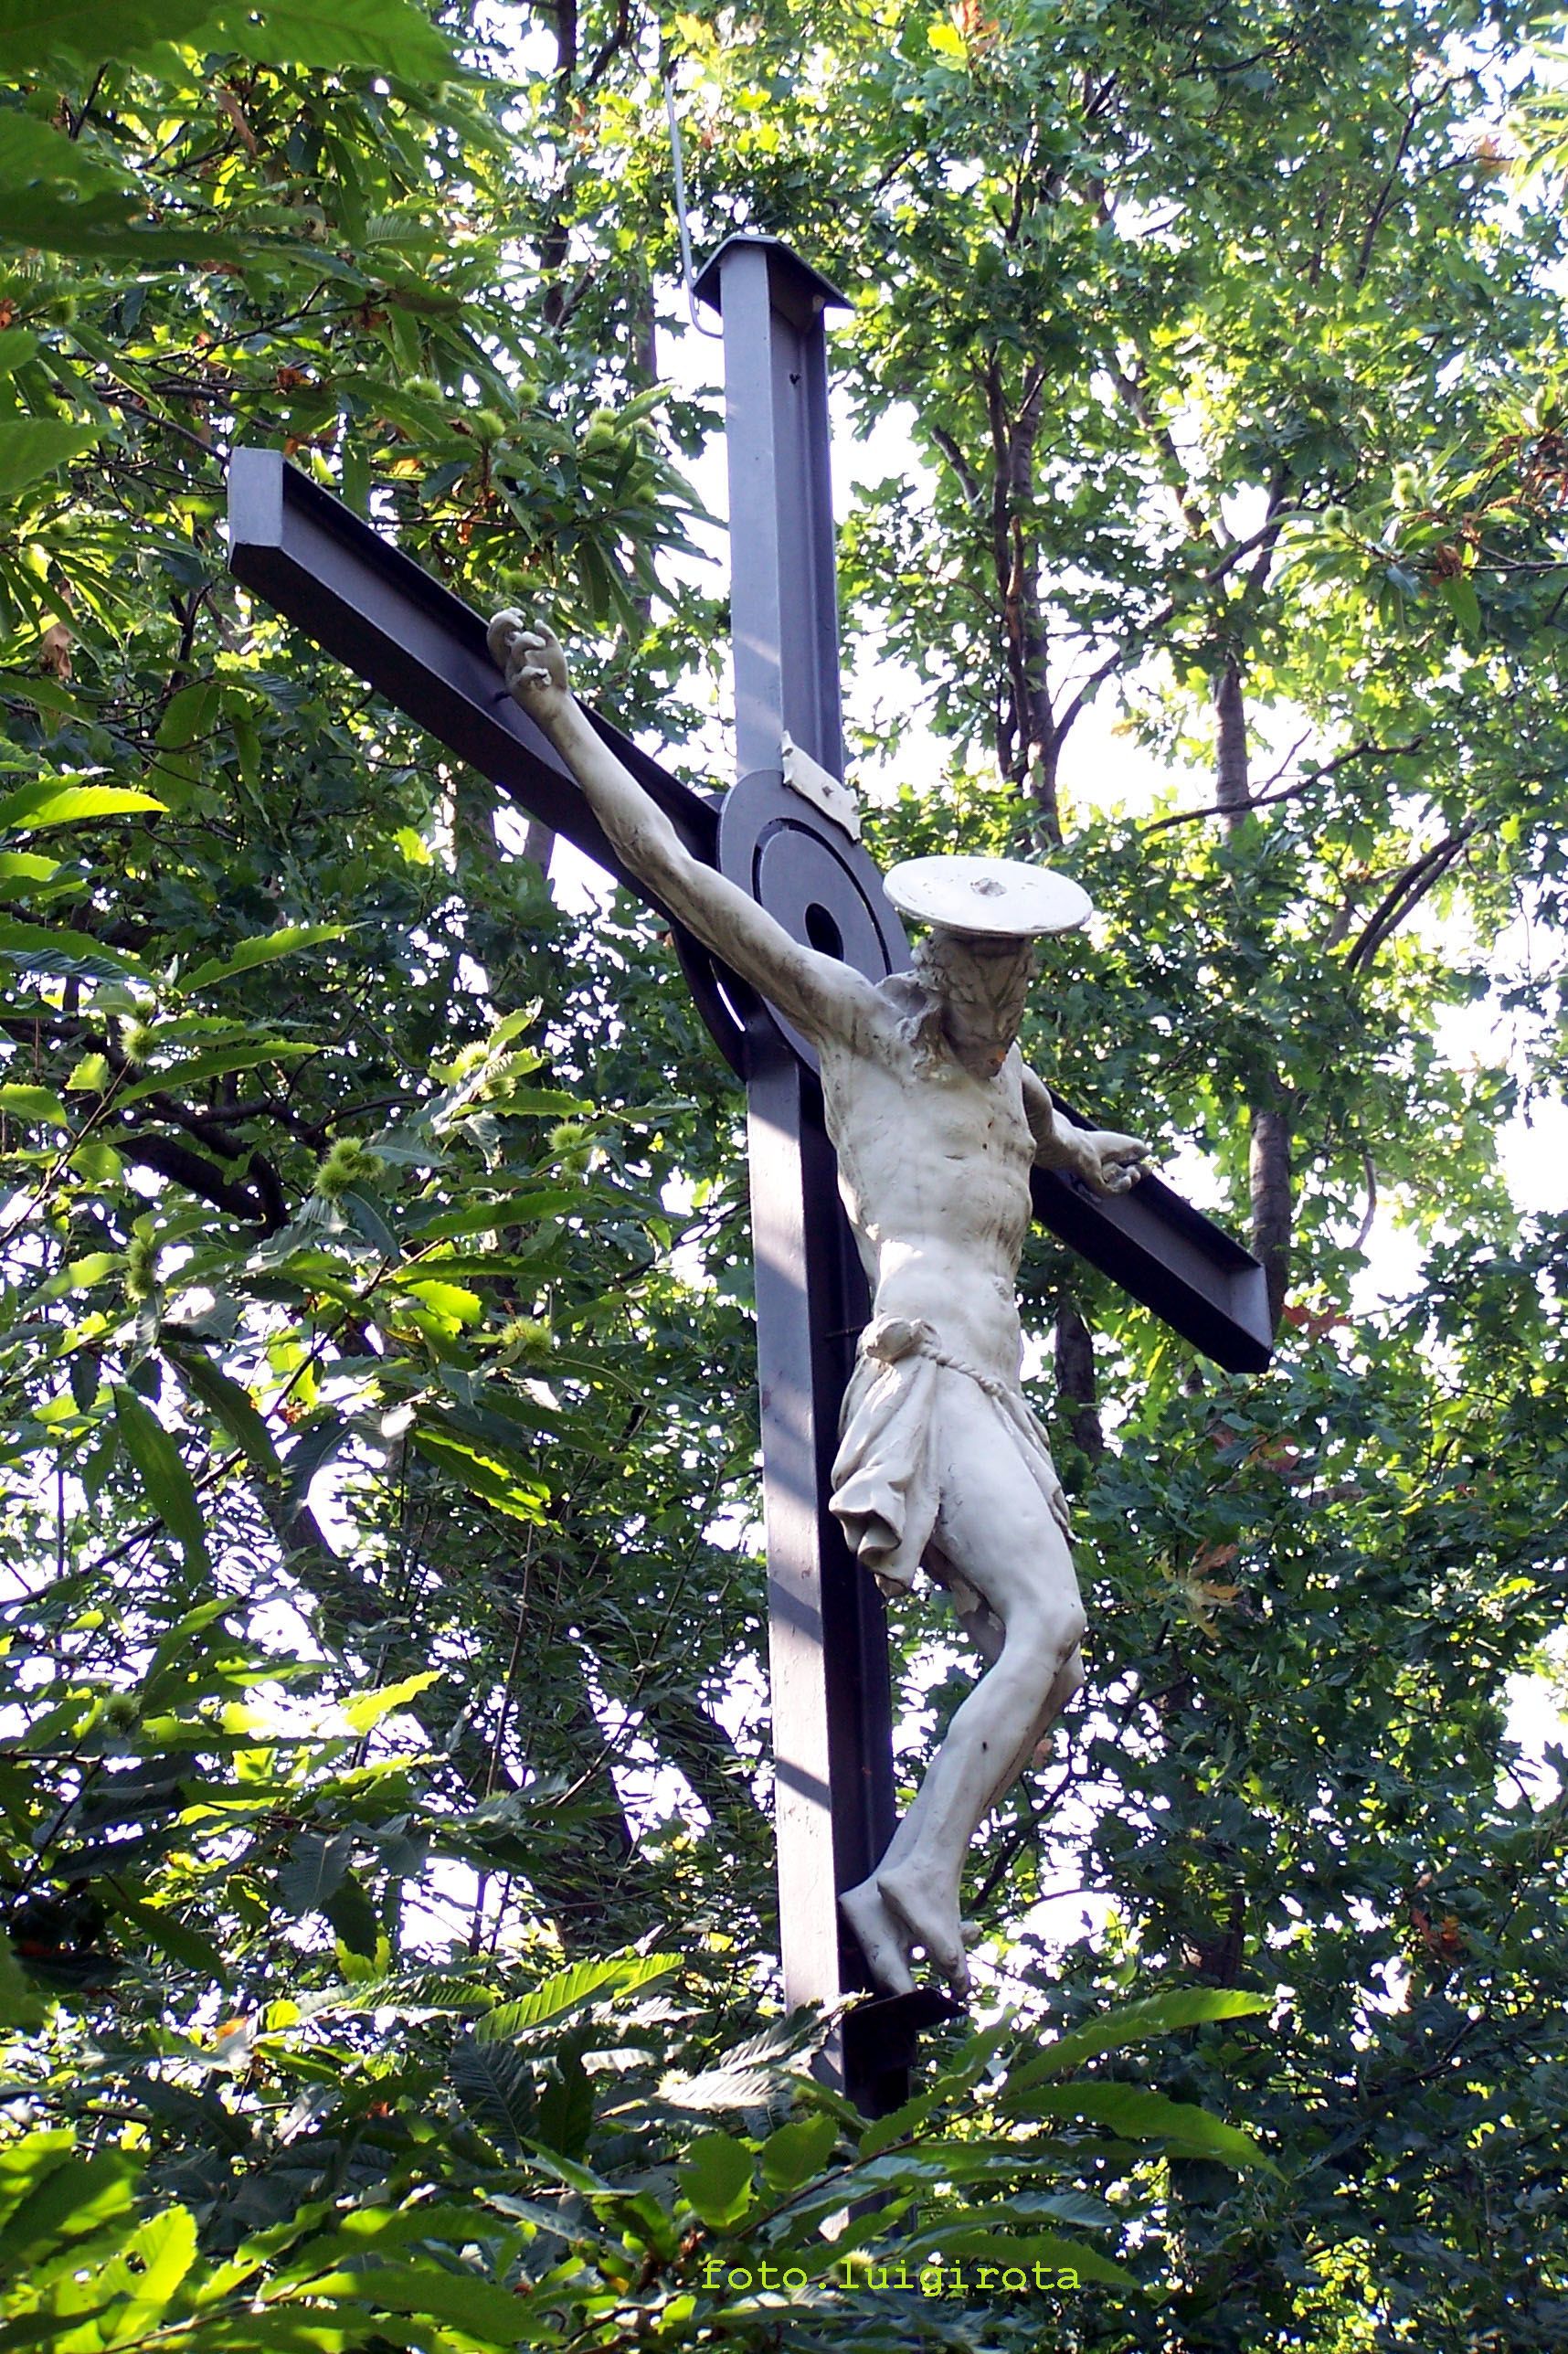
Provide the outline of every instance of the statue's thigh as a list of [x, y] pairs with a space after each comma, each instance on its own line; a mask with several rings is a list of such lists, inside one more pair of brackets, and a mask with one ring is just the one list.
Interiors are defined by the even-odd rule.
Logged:
[[1013, 1425], [977, 1384], [961, 1375], [944, 1373], [935, 1437], [940, 1491], [935, 1537], [948, 1557], [1004, 1621], [1020, 1606], [1059, 1603], [1078, 1594], [1070, 1548], [1032, 1469]]

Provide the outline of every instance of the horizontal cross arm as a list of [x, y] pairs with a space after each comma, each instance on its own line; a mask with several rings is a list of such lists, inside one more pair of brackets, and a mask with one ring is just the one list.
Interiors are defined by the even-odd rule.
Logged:
[[[1240, 1244], [1149, 1171], [1127, 1194], [1097, 1196], [1079, 1179], [1038, 1167], [1032, 1172], [1034, 1214], [1054, 1234], [1226, 1371], [1241, 1373], [1262, 1373], [1271, 1362], [1273, 1341], [1266, 1278], [1261, 1264]], [[1082, 1128], [1093, 1125], [1053, 1096], [1057, 1107]]]
[[[485, 620], [396, 546], [273, 450], [238, 449], [229, 469], [229, 567], [236, 576], [514, 801], [533, 818], [560, 834], [650, 904], [648, 888], [624, 867], [558, 754], [510, 695], [487, 649]], [[671, 821], [690, 851], [705, 864], [716, 863], [717, 817], [715, 803], [673, 777], [611, 725], [589, 711], [592, 725]]]
[[[485, 620], [378, 532], [275, 451], [238, 449], [230, 459], [229, 565], [236, 576], [537, 820], [570, 841], [662, 916], [670, 915], [614, 853], [586, 798], [552, 746], [509, 695], [488, 652]], [[1035, 1214], [1064, 1240], [1229, 1371], [1258, 1372], [1269, 1362], [1270, 1334], [1264, 1271], [1239, 1245], [1152, 1176], [1126, 1196], [1107, 1200], [1059, 1173], [1034, 1172]], [[591, 710], [590, 723], [670, 819], [693, 855], [717, 866], [719, 803], [683, 784]], [[713, 965], [676, 927], [676, 940], [705, 1016], [733, 1061], [735, 1023], [716, 988]]]

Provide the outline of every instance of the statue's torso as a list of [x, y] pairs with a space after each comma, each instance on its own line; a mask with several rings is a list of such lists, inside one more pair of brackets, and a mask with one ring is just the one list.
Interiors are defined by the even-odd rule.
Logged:
[[1022, 1348], [1016, 1300], [1016, 1272], [1031, 1214], [1030, 1174], [1035, 1145], [1024, 1111], [1021, 1057], [1015, 1046], [994, 1079], [977, 1077], [948, 1052], [923, 1053], [890, 1022], [872, 1036], [822, 1046], [821, 1064], [827, 1126], [838, 1154], [841, 1190], [875, 1296], [875, 1312], [927, 1319], [954, 1355], [1005, 1380], [1016, 1379]]

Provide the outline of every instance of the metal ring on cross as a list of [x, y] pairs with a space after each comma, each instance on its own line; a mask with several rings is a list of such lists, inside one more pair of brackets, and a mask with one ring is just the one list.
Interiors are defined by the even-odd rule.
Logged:
[[[719, 864], [722, 872], [762, 906], [797, 941], [841, 960], [875, 982], [908, 966], [911, 954], [899, 916], [886, 896], [880, 871], [866, 851], [845, 832], [786, 784], [780, 770], [760, 770], [745, 777], [726, 797], [719, 814]], [[801, 1059], [815, 1071], [818, 1058], [810, 1042], [771, 1006], [770, 1016]]]

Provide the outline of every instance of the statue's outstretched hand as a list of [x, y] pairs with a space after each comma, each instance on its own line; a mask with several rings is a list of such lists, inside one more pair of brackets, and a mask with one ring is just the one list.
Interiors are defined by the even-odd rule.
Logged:
[[570, 693], [566, 656], [557, 640], [546, 625], [510, 609], [498, 613], [488, 626], [488, 645], [514, 698], [542, 725]]
[[1079, 1172], [1096, 1193], [1112, 1196], [1127, 1193], [1143, 1174], [1141, 1164], [1148, 1157], [1150, 1149], [1145, 1142], [1118, 1131], [1079, 1130], [1075, 1140], [1083, 1153]]

